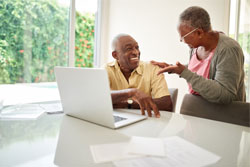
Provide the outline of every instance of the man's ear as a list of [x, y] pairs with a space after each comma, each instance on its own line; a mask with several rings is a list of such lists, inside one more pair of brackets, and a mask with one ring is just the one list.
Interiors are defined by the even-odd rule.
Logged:
[[117, 53], [118, 52], [114, 51], [112, 53], [113, 58], [116, 59], [117, 59]]

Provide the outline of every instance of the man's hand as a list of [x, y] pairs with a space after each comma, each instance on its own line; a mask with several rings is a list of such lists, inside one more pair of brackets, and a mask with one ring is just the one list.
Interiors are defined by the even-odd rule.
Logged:
[[170, 65], [164, 62], [157, 62], [152, 60], [151, 63], [151, 64], [159, 66], [160, 68], [164, 68], [169, 66]]
[[131, 89], [131, 97], [134, 101], [138, 103], [140, 107], [142, 115], [145, 115], [145, 111], [146, 109], [149, 117], [153, 117], [152, 116], [151, 110], [153, 110], [154, 113], [157, 118], [161, 117], [160, 116], [160, 113], [157, 106], [154, 102], [151, 97], [139, 90], [134, 88], [135, 89]]
[[176, 65], [172, 65], [162, 62], [158, 62], [152, 61], [150, 62], [154, 65], [160, 66], [158, 67], [163, 68], [158, 72], [158, 76], [159, 75], [165, 72], [166, 72], [170, 73], [168, 74], [175, 73], [180, 75], [186, 67], [179, 62], [176, 62]]
[[[143, 92], [135, 88], [129, 88], [131, 89], [116, 90], [112, 90], [111, 93], [112, 100], [113, 106], [119, 108], [119, 107], [124, 108], [124, 102], [131, 98], [135, 103], [139, 105], [142, 114], [145, 115], [145, 110], [147, 110], [148, 116], [151, 117], [152, 115], [151, 111], [153, 110], [155, 116], [159, 118], [160, 117], [160, 113], [157, 106], [150, 96], [149, 96]], [[127, 103], [126, 104], [127, 106]]]

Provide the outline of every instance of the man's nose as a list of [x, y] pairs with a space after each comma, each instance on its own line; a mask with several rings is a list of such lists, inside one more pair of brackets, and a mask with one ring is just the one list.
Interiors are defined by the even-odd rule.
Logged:
[[137, 55], [138, 54], [141, 52], [137, 49], [135, 48], [134, 47], [132, 53]]

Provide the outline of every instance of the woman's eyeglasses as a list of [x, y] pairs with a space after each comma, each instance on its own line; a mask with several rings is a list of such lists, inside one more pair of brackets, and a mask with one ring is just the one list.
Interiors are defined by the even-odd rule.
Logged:
[[183, 42], [185, 37], [186, 37], [198, 29], [199, 28], [196, 28], [194, 29], [188, 33], [184, 35], [184, 36], [180, 38], [180, 41]]

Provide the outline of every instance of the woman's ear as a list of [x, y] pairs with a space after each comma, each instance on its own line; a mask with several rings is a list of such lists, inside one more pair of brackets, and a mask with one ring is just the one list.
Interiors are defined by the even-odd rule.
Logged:
[[197, 32], [199, 36], [203, 36], [204, 32], [202, 29], [197, 29]]

